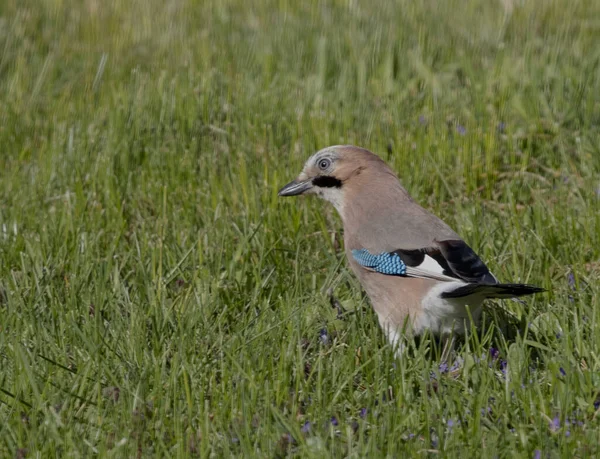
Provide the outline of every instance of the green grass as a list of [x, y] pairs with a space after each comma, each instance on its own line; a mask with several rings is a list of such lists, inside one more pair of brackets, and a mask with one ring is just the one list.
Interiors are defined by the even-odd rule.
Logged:
[[[593, 457], [600, 454], [600, 417], [594, 403], [600, 388], [600, 3], [593, 0], [419, 1], [192, 1], [6, 0], [0, 3], [0, 457], [205, 457], [209, 456], [302, 457], [536, 457]], [[426, 338], [401, 361], [395, 361], [368, 303], [346, 265], [341, 245], [341, 224], [332, 207], [315, 199], [277, 199], [277, 189], [298, 174], [306, 158], [319, 148], [338, 143], [358, 144], [379, 153], [397, 171], [414, 198], [450, 223], [481, 255], [503, 281], [535, 283], [550, 291], [521, 303], [489, 304], [488, 320], [502, 308], [524, 324], [509, 336], [495, 319], [456, 350], [463, 364], [453, 374], [440, 373], [435, 348]], [[328, 302], [327, 290], [332, 288], [345, 309], [340, 318]], [[500, 349], [497, 361], [488, 357], [490, 346]]]

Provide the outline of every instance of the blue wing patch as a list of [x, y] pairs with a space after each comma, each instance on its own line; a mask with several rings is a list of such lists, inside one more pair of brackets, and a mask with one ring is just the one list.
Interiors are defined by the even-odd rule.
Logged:
[[383, 274], [392, 275], [406, 275], [406, 265], [402, 260], [398, 254], [385, 252], [377, 255], [373, 255], [366, 249], [355, 250], [357, 249], [351, 251], [355, 260], [362, 266], [373, 269], [375, 271]]

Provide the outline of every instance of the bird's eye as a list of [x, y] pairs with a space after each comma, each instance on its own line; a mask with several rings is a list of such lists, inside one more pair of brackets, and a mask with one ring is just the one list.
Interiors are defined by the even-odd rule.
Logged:
[[325, 158], [319, 161], [318, 166], [321, 170], [325, 170], [330, 166], [331, 162], [329, 159]]

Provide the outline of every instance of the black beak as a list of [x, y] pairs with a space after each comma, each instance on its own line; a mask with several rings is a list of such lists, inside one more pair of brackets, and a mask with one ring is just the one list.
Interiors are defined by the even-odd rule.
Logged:
[[313, 186], [310, 180], [307, 180], [299, 182], [295, 180], [282, 187], [277, 194], [280, 196], [294, 196], [299, 195], [309, 190]]

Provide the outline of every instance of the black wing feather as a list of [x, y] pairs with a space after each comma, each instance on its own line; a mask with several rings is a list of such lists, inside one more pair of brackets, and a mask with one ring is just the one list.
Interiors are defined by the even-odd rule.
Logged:
[[424, 262], [425, 252], [422, 250], [416, 249], [418, 250], [403, 250], [399, 249], [394, 251], [393, 253], [397, 253], [403, 261], [407, 266], [414, 267], [418, 266]]
[[462, 240], [447, 240], [445, 241], [436, 241], [438, 247], [432, 247], [414, 250], [405, 250], [399, 249], [393, 252], [398, 254], [406, 265], [412, 267], [419, 267], [423, 262], [427, 254], [442, 267], [444, 275], [463, 280], [467, 283], [451, 291], [443, 292], [441, 298], [461, 298], [477, 294], [482, 295], [486, 298], [512, 298], [544, 292], [544, 289], [536, 286], [524, 284], [500, 284], [477, 254]]
[[489, 285], [498, 283], [496, 278], [492, 275], [487, 267], [477, 255], [464, 241], [458, 240], [447, 240], [445, 241], [437, 241], [437, 247], [429, 247], [421, 249], [411, 250], [405, 250], [399, 249], [394, 252], [400, 256], [407, 266], [416, 267], [423, 263], [425, 255], [429, 256], [438, 263], [443, 270], [443, 274], [452, 277], [471, 283], [484, 284]]
[[447, 240], [445, 241], [438, 241], [438, 245], [441, 255], [447, 263], [451, 271], [458, 277], [468, 282], [483, 284], [494, 284], [498, 283], [497, 279], [492, 275], [487, 267], [474, 251], [463, 241], [459, 240]]
[[465, 285], [448, 292], [443, 292], [440, 296], [443, 298], [458, 298], [465, 297], [476, 294], [484, 295], [487, 298], [512, 298], [544, 292], [546, 290], [536, 286], [524, 284], [501, 284], [497, 283], [492, 285], [486, 284], [465, 284]]

